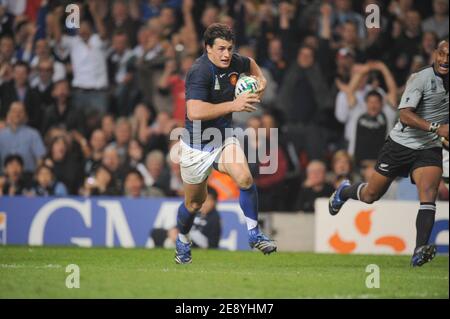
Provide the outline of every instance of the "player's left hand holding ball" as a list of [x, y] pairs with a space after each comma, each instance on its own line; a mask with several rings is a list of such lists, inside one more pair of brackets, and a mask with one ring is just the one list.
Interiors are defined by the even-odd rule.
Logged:
[[258, 96], [258, 95], [254, 93], [244, 92], [235, 99], [232, 103], [232, 107], [231, 112], [252, 112], [256, 110], [257, 108], [252, 104], [261, 102]]

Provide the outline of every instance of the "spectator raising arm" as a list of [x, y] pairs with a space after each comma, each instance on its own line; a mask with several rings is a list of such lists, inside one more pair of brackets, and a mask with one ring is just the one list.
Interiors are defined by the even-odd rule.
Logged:
[[320, 32], [320, 36], [322, 39], [331, 40], [332, 33], [331, 28], [331, 16], [333, 12], [333, 10], [330, 4], [326, 3], [324, 3], [320, 8], [320, 12], [321, 14], [320, 19], [321, 27]]
[[355, 92], [360, 88], [365, 77], [371, 70], [370, 65], [368, 64], [363, 64], [365, 65], [355, 66], [353, 70], [353, 74], [350, 81], [348, 91], [349, 101], [353, 102], [348, 104], [351, 108], [355, 106], [357, 102], [356, 98], [355, 97]]
[[[335, 107], [340, 108], [344, 108], [348, 110], [352, 109], [357, 105], [357, 101], [355, 93], [361, 85], [364, 77], [370, 71], [370, 67], [367, 65], [355, 65], [353, 68], [353, 74], [348, 85], [339, 80], [336, 80], [336, 85], [340, 91], [345, 93], [345, 99], [339, 99], [341, 103], [340, 103]], [[344, 120], [340, 120], [341, 122], [345, 122], [345, 118]], [[346, 101], [341, 101], [346, 99]], [[340, 118], [337, 116], [338, 120]]]
[[391, 72], [388, 68], [383, 62], [379, 61], [375, 61], [373, 62], [369, 62], [369, 64], [372, 70], [376, 70], [380, 71], [383, 76], [385, 82], [388, 90], [386, 97], [386, 100], [390, 106], [396, 109], [397, 107], [398, 100], [397, 99], [397, 92], [398, 92], [396, 83], [394, 78]]
[[88, 4], [89, 11], [94, 21], [95, 27], [99, 35], [102, 40], [106, 40], [108, 36], [108, 35], [103, 19], [99, 13], [99, 5], [98, 1], [90, 0]]
[[62, 6], [58, 6], [60, 7], [55, 8], [52, 12], [47, 15], [47, 30], [48, 28], [50, 34], [56, 42], [56, 43], [60, 43], [60, 42], [62, 38], [62, 32], [60, 24], [60, 21], [62, 17], [64, 8]]
[[22, 57], [24, 61], [31, 62], [36, 34], [38, 29], [37, 25], [31, 22], [27, 24], [27, 36], [26, 40], [25, 49]]

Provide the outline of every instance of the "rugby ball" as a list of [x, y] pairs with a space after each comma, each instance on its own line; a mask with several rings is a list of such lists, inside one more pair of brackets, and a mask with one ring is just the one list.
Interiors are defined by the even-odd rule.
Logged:
[[255, 78], [248, 76], [241, 76], [238, 80], [236, 84], [235, 91], [235, 97], [237, 97], [242, 94], [246, 92], [255, 93], [258, 89], [258, 82]]

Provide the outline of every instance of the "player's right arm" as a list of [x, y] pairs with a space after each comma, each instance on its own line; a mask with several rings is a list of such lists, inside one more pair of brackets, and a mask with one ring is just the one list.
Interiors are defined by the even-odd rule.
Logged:
[[449, 131], [448, 128], [448, 124], [433, 127], [436, 123], [431, 123], [417, 115], [415, 111], [422, 98], [424, 88], [426, 81], [422, 78], [423, 74], [413, 74], [408, 81], [399, 106], [399, 114], [400, 122], [405, 126], [429, 132], [435, 132], [439, 136], [448, 138]]
[[198, 63], [193, 65], [186, 78], [186, 107], [187, 117], [191, 120], [210, 120], [221, 117], [233, 112], [251, 112], [256, 110], [256, 107], [251, 104], [260, 102], [257, 94], [242, 94], [233, 101], [226, 102], [215, 104], [208, 102], [212, 84], [214, 80], [214, 76], [211, 71], [210, 66], [207, 64]]
[[[414, 112], [414, 108], [405, 108], [400, 110], [400, 119], [401, 123], [407, 126], [425, 131], [430, 132], [432, 131], [431, 124], [433, 124], [429, 122], [420, 117]], [[447, 138], [448, 140], [449, 134], [449, 124], [443, 124], [438, 127], [435, 132], [438, 136]]]
[[[420, 117], [414, 112], [415, 108], [404, 108], [400, 110], [400, 120], [402, 124], [407, 126], [429, 132], [433, 131], [431, 127], [432, 123], [429, 122]], [[438, 127], [435, 132], [438, 136], [448, 138], [449, 134], [449, 124], [445, 124]]]
[[210, 103], [200, 100], [191, 100], [193, 99], [187, 101], [187, 115], [190, 120], [211, 120], [228, 114], [234, 112], [252, 112], [256, 110], [256, 107], [251, 103], [259, 103], [260, 101], [257, 94], [252, 94], [244, 93], [239, 96], [233, 101], [216, 104]]

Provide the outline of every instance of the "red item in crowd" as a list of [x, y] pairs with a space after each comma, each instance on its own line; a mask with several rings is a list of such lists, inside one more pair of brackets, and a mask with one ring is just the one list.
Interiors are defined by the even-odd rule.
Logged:
[[178, 75], [172, 75], [168, 80], [171, 92], [173, 99], [173, 112], [172, 116], [177, 122], [184, 123], [185, 117], [185, 81]]
[[38, 12], [41, 5], [42, 0], [27, 0], [27, 3], [24, 14], [26, 15], [29, 21], [31, 21], [35, 22], [37, 18]]

